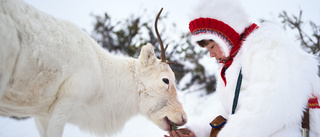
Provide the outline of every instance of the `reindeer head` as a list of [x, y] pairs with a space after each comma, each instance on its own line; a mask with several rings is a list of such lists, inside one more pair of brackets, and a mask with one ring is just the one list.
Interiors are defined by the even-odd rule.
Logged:
[[138, 71], [140, 80], [139, 95], [140, 96], [139, 109], [140, 113], [146, 116], [163, 130], [170, 130], [170, 122], [174, 123], [177, 125], [184, 125], [187, 121], [187, 117], [184, 111], [180, 102], [178, 101], [177, 96], [175, 84], [175, 77], [173, 72], [168, 64], [165, 59], [165, 48], [163, 47], [161, 39], [157, 29], [157, 22], [162, 10], [162, 8], [157, 16], [155, 25], [156, 31], [161, 47], [161, 60], [156, 58], [153, 47], [150, 43], [142, 48], [139, 58], [139, 69]]

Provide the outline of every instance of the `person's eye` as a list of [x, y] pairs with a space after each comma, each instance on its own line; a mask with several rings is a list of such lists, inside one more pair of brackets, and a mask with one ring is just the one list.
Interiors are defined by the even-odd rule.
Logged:
[[213, 46], [212, 45], [210, 49], [213, 49], [215, 47]]

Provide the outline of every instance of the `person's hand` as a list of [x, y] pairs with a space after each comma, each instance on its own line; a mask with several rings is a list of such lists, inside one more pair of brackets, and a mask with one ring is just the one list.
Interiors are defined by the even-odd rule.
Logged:
[[169, 132], [169, 135], [171, 136], [164, 135], [164, 137], [196, 137], [194, 133], [195, 132], [193, 132], [190, 130], [186, 128], [182, 128], [180, 129], [175, 130], [177, 131], [173, 131]]

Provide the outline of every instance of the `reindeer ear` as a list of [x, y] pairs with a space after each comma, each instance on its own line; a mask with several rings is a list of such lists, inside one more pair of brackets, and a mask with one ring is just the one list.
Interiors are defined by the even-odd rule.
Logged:
[[150, 44], [146, 44], [148, 45], [143, 46], [140, 53], [139, 57], [139, 61], [141, 65], [145, 66], [153, 64], [156, 60], [156, 56], [155, 55], [153, 46]]

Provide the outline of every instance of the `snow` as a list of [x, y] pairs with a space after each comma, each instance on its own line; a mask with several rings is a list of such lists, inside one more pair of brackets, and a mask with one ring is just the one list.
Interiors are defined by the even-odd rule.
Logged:
[[[39, 135], [33, 118], [29, 118], [24, 120], [16, 120], [11, 118], [5, 117], [0, 117], [0, 137], [39, 137]], [[144, 117], [140, 116], [135, 116], [137, 117], [132, 118], [126, 125], [123, 131], [115, 136], [116, 137], [125, 137], [130, 136], [137, 137], [139, 136], [144, 137], [148, 137], [152, 136], [157, 137], [163, 136], [166, 132], [162, 130], [148, 120]], [[73, 125], [69, 124], [67, 124], [64, 129], [63, 137], [94, 137], [94, 135], [80, 131], [79, 128]]]
[[[16, 120], [11, 118], [5, 117], [0, 117], [0, 137], [39, 137], [39, 135], [33, 118], [29, 118], [24, 120]], [[114, 137], [127, 137], [131, 136], [136, 137], [140, 136], [141, 137], [163, 137], [163, 135], [167, 133], [166, 132], [162, 130], [148, 120], [144, 117], [140, 115], [131, 119], [126, 125], [124, 129], [121, 133], [116, 134]], [[63, 137], [96, 137], [93, 135], [80, 131], [79, 128], [73, 125], [69, 124], [67, 124], [64, 129]]]

